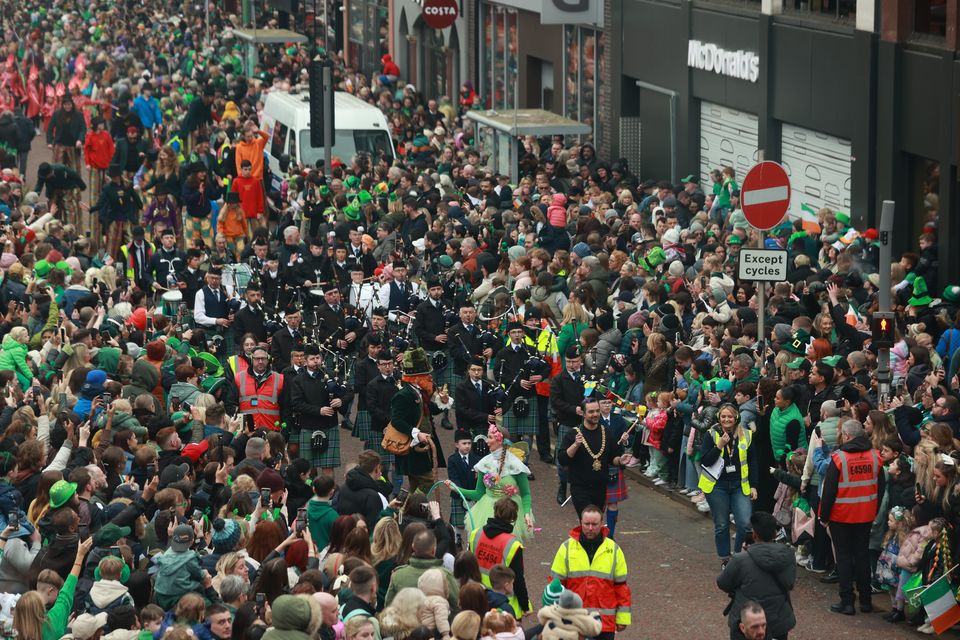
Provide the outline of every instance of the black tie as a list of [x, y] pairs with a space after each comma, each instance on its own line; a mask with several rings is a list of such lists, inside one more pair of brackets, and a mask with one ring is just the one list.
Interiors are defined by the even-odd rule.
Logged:
[[468, 459], [466, 456], [462, 456], [464, 462], [469, 468], [469, 464]]
[[337, 306], [332, 307], [332, 311], [333, 310], [335, 314], [338, 314], [340, 309], [338, 304]]
[[476, 382], [475, 385], [476, 389], [478, 393], [482, 394], [482, 386], [480, 382]]

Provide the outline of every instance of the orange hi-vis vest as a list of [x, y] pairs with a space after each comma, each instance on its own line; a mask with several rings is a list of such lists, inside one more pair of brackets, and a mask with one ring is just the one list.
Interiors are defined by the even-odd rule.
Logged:
[[280, 412], [279, 397], [283, 387], [283, 375], [272, 371], [266, 378], [262, 384], [258, 386], [254, 377], [246, 368], [236, 373], [235, 381], [239, 392], [239, 413], [253, 415], [255, 427], [279, 431]]
[[859, 452], [835, 451], [832, 455], [832, 462], [837, 465], [840, 472], [837, 494], [829, 516], [830, 521], [851, 524], [872, 522], [875, 518], [879, 507], [878, 496], [878, 480], [881, 464], [878, 453], [874, 448], [868, 451]]
[[[509, 566], [516, 554], [522, 547], [521, 542], [513, 535], [509, 533], [501, 533], [491, 538], [485, 534], [481, 527], [471, 532], [468, 541], [469, 548], [475, 554], [481, 573], [482, 583], [488, 588], [493, 588], [489, 575], [491, 569], [498, 564]], [[508, 599], [514, 610], [515, 617], [519, 619], [523, 616], [523, 612], [515, 595], [511, 594]]]

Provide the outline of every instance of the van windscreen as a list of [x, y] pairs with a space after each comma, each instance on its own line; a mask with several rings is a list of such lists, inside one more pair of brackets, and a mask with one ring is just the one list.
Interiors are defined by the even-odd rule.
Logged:
[[[350, 163], [353, 157], [359, 152], [366, 153], [375, 159], [384, 156], [391, 162], [394, 157], [391, 140], [387, 132], [379, 130], [357, 130], [351, 131], [337, 130], [334, 137], [334, 144], [332, 148], [333, 157], [338, 158], [346, 164]], [[315, 166], [317, 161], [323, 159], [324, 151], [322, 147], [313, 147], [310, 143], [310, 131], [306, 129], [300, 132], [300, 161], [306, 166]]]

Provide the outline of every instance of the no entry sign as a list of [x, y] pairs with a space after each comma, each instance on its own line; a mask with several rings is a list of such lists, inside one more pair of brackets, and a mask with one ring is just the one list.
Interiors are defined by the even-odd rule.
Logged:
[[784, 168], [778, 163], [771, 161], [764, 161], [754, 166], [748, 173], [743, 182], [741, 189], [741, 205], [745, 218], [750, 225], [761, 230], [769, 230], [781, 222], [788, 211], [791, 194], [789, 178]]
[[459, 9], [457, 0], [423, 0], [422, 9], [422, 16], [425, 23], [430, 27], [434, 29], [443, 29], [453, 25], [459, 14]]

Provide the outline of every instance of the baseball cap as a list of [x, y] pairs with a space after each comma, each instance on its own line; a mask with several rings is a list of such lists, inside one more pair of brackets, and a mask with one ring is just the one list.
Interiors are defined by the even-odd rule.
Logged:
[[185, 462], [179, 465], [173, 464], [166, 465], [160, 475], [159, 487], [164, 488], [172, 484], [179, 482], [185, 478], [191, 466]]
[[802, 369], [807, 370], [811, 369], [811, 365], [810, 361], [803, 357], [798, 357], [786, 364], [787, 368], [794, 369]]
[[131, 535], [132, 531], [130, 527], [122, 527], [112, 523], [108, 523], [99, 529], [94, 536], [94, 542], [97, 547], [105, 547], [113, 545], [120, 539]]
[[208, 451], [209, 443], [206, 439], [198, 443], [191, 443], [187, 445], [182, 449], [181, 454], [182, 456], [191, 460], [194, 462], [198, 462], [202, 455]]
[[189, 550], [194, 540], [194, 531], [189, 525], [181, 524], [176, 527], [170, 542], [171, 549], [175, 552], [181, 553]]

